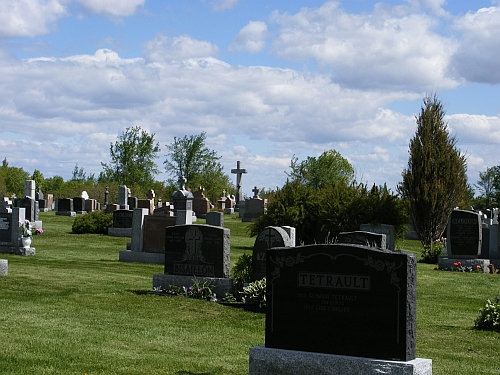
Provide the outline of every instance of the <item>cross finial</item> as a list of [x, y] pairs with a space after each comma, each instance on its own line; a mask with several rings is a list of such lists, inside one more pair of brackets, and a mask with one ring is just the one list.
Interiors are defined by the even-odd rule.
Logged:
[[252, 192], [254, 193], [254, 197], [252, 198], [259, 198], [259, 192], [260, 190], [256, 185], [253, 190], [252, 188]]

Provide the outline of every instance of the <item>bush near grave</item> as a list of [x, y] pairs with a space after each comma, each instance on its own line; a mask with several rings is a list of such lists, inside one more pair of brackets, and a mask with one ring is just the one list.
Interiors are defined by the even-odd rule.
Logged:
[[296, 228], [296, 244], [333, 243], [339, 233], [359, 230], [360, 224], [369, 223], [376, 224], [381, 223], [395, 225], [396, 238], [402, 238], [407, 231], [408, 215], [403, 201], [385, 186], [374, 186], [370, 190], [366, 184], [361, 184], [340, 182], [335, 185], [315, 190], [298, 182], [288, 182], [281, 188], [269, 195], [269, 201], [266, 214], [252, 222], [249, 228], [251, 236], [258, 235], [266, 226], [291, 226]]
[[108, 214], [103, 211], [94, 211], [87, 214], [77, 216], [74, 221], [72, 225], [72, 232], [75, 234], [82, 234], [86, 233], [99, 234], [107, 234], [108, 228], [113, 226], [113, 214]]

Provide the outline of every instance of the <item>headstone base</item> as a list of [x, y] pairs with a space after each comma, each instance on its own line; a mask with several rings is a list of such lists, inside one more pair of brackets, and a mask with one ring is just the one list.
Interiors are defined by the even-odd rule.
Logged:
[[8, 260], [2, 259], [0, 259], [0, 275], [8, 275]]
[[234, 208], [225, 208], [224, 211], [225, 214], [234, 214], [235, 210], [234, 212]]
[[127, 237], [131, 238], [132, 236], [132, 228], [108, 228], [108, 236], [119, 237]]
[[35, 255], [36, 253], [36, 248], [31, 247], [29, 248], [18, 247], [12, 246], [0, 246], [0, 253], [17, 255], [28, 256]]
[[133, 262], [151, 264], [165, 264], [165, 254], [159, 253], [154, 253], [139, 251], [133, 251], [125, 250], [119, 252], [119, 262]]
[[476, 270], [478, 265], [479, 265], [484, 273], [489, 273], [489, 269], [488, 267], [490, 263], [491, 263], [489, 259], [470, 259], [456, 258], [438, 257], [438, 269], [455, 269], [454, 263], [460, 262], [462, 267], [472, 267], [473, 270]]
[[376, 359], [297, 351], [269, 348], [262, 346], [250, 348], [249, 371], [249, 375], [308, 375], [312, 374], [319, 375], [357, 375], [361, 374], [366, 375], [384, 374], [399, 375], [432, 375], [432, 359], [417, 358], [411, 361], [406, 362], [400, 361], [391, 361]]
[[87, 211], [75, 211], [76, 214], [87, 214]]
[[202, 283], [205, 282], [211, 282], [215, 286], [213, 291], [219, 299], [225, 296], [225, 293], [232, 292], [234, 288], [233, 279], [231, 278], [213, 278], [209, 277], [189, 276], [174, 275], [160, 274], [153, 274], [153, 288], [168, 288], [171, 284], [172, 286], [185, 287], [187, 288], [193, 285], [195, 279]]
[[77, 217], [76, 216], [76, 212], [72, 211], [58, 211], [57, 210], [56, 215], [63, 216]]

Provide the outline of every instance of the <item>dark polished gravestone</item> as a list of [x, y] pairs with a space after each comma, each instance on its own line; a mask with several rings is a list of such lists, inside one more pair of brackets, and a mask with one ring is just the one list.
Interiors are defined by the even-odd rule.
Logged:
[[256, 239], [254, 245], [252, 257], [252, 280], [259, 280], [266, 277], [266, 254], [267, 250], [273, 247], [286, 247], [295, 246], [287, 232], [281, 227], [270, 226], [263, 229]]
[[134, 211], [132, 210], [120, 210], [122, 209], [113, 211], [113, 228], [132, 228], [133, 216]]
[[226, 228], [204, 225], [179, 225], [166, 228], [165, 245], [165, 274], [173, 275], [194, 276], [217, 278], [229, 278], [230, 268], [230, 230]]
[[482, 244], [482, 226], [480, 214], [475, 212], [462, 210], [453, 210], [449, 219], [447, 232], [448, 250], [448, 258], [469, 259], [476, 259], [481, 252]]
[[265, 347], [271, 348], [400, 361], [410, 361], [416, 358], [416, 259], [414, 254], [372, 248], [360, 245], [342, 244], [327, 244], [285, 248], [273, 248], [268, 251], [267, 264], [267, 294]]
[[165, 251], [165, 228], [168, 227], [174, 226], [176, 222], [176, 218], [175, 217], [160, 215], [161, 216], [152, 215], [154, 216], [148, 215], [144, 217], [143, 232], [143, 251], [150, 253], [159, 253], [163, 254]]

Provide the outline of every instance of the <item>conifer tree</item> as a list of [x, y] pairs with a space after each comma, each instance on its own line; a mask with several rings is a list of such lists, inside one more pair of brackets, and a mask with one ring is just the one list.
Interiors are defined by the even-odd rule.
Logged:
[[442, 236], [453, 208], [458, 206], [467, 193], [466, 158], [456, 147], [457, 140], [454, 136], [450, 136], [447, 125], [444, 121], [445, 112], [442, 104], [435, 95], [424, 98], [420, 114], [416, 118], [417, 128], [414, 138], [410, 140], [408, 165], [402, 174], [403, 181], [398, 185], [397, 189], [401, 196], [408, 202], [410, 218], [424, 248], [423, 257], [425, 261], [432, 263], [436, 261], [439, 254], [433, 250], [433, 242]]

